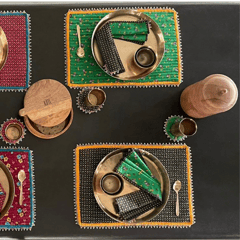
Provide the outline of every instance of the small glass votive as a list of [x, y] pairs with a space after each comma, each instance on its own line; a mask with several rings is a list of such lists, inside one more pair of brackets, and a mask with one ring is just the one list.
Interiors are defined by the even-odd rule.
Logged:
[[183, 118], [181, 121], [174, 124], [172, 126], [170, 130], [172, 134], [176, 137], [187, 137], [195, 135], [197, 131], [197, 126], [196, 122], [192, 119], [188, 118]]
[[110, 195], [115, 195], [121, 192], [123, 187], [123, 182], [121, 178], [117, 175], [113, 173], [107, 173], [101, 180], [101, 187], [104, 192]]
[[93, 89], [89, 91], [87, 95], [85, 100], [86, 106], [91, 107], [99, 106], [104, 104], [106, 100], [106, 96], [105, 92], [101, 89]]
[[156, 55], [154, 51], [151, 48], [147, 47], [140, 47], [136, 52], [134, 58], [135, 62], [139, 67], [144, 68], [149, 68], [153, 66], [155, 64], [156, 60]]

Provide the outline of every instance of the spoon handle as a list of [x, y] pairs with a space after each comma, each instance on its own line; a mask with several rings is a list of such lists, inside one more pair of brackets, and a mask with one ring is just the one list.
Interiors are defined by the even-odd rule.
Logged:
[[20, 186], [20, 191], [19, 204], [22, 205], [23, 199], [23, 191], [22, 182]]
[[176, 207], [176, 216], [179, 216], [179, 196], [177, 191]]
[[79, 47], [81, 47], [81, 38], [80, 31], [80, 27], [81, 26], [77, 25], [77, 31], [79, 43]]

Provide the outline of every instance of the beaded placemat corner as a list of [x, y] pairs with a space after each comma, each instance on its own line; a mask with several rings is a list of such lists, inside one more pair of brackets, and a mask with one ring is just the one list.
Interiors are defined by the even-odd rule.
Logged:
[[[156, 70], [144, 78], [132, 81], [120, 80], [114, 78], [108, 75], [98, 66], [93, 57], [91, 50], [91, 39], [93, 31], [98, 22], [109, 13], [122, 8], [112, 9], [105, 8], [107, 9], [75, 10], [69, 10], [66, 15], [65, 22], [66, 69], [66, 82], [68, 86], [72, 88], [85, 87], [132, 87], [179, 86], [182, 81], [183, 69], [182, 64], [181, 41], [178, 13], [174, 9], [168, 8], [131, 8], [142, 12], [152, 18], [159, 26], [164, 35], [165, 47], [164, 57]], [[85, 58], [81, 59], [77, 56], [76, 52], [78, 45], [76, 25], [79, 24], [84, 34], [81, 34], [81, 41], [85, 51]]]
[[23, 91], [27, 89], [30, 84], [31, 70], [31, 51], [30, 22], [30, 15], [23, 11], [5, 11], [0, 13], [0, 24], [6, 36], [8, 43], [8, 54], [6, 62], [4, 66], [0, 72], [0, 91]]
[[[0, 231], [21, 230], [31, 230], [35, 223], [36, 214], [35, 197], [34, 167], [33, 158], [33, 152], [27, 148], [21, 148], [9, 147], [7, 148], [0, 148], [0, 159], [6, 166], [10, 171], [12, 175], [14, 181], [15, 189], [15, 195], [11, 206], [8, 212], [0, 221]], [[21, 170], [25, 170], [26, 178], [23, 183], [23, 203], [21, 206], [19, 203], [20, 187], [20, 183], [18, 179], [18, 172]]]
[[[191, 227], [195, 222], [195, 215], [193, 201], [193, 190], [192, 177], [191, 156], [190, 147], [184, 144], [169, 144], [167, 145], [153, 144], [86, 144], [84, 145], [78, 145], [74, 151], [74, 188], [76, 223], [82, 228], [132, 228], [171, 227], [178, 228]], [[99, 162], [108, 154], [119, 148], [140, 148], [149, 152], [158, 158], [167, 170], [170, 180], [170, 194], [168, 202], [160, 214], [150, 221], [139, 224], [125, 223], [116, 222], [104, 213], [98, 205], [93, 194], [92, 181], [94, 172]], [[175, 214], [176, 194], [172, 187], [176, 180], [181, 180], [182, 186], [180, 193], [180, 214], [178, 218]]]

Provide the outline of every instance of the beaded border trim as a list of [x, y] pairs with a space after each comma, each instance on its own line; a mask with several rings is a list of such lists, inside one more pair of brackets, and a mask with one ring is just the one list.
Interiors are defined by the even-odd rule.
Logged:
[[[191, 148], [185, 144], [179, 143], [181, 144], [171, 143], [173, 144], [168, 144], [150, 143], [146, 144], [138, 143], [137, 144], [131, 143], [92, 143], [88, 144], [78, 144], [73, 151], [73, 170], [74, 192], [74, 201], [75, 219], [75, 223], [81, 227], [79, 228], [90, 229], [108, 229], [131, 228], [188, 228], [192, 226], [192, 225], [196, 223], [195, 215], [194, 198], [192, 166]], [[89, 148], [185, 148], [187, 155], [187, 163], [188, 187], [189, 206], [190, 218], [190, 222], [173, 223], [173, 222], [169, 223], [163, 222], [148, 222], [137, 224], [129, 224], [116, 222], [116, 223], [81, 223], [80, 202], [80, 195], [79, 188], [80, 184], [79, 177], [79, 149], [87, 149]]]
[[10, 14], [8, 15], [15, 14], [19, 14], [26, 15], [26, 21], [27, 19], [26, 26], [26, 35], [27, 43], [26, 47], [27, 57], [27, 66], [26, 81], [26, 85], [23, 87], [6, 87], [0, 86], [0, 91], [5, 92], [9, 91], [10, 92], [21, 92], [26, 91], [29, 87], [31, 83], [31, 79], [32, 73], [31, 74], [32, 64], [32, 60], [31, 41], [31, 19], [30, 14], [26, 13], [23, 9], [23, 11], [18, 11], [14, 10], [16, 11], [0, 11], [0, 14]]
[[[0, 136], [2, 140], [6, 143], [11, 145], [11, 144], [15, 145], [20, 143], [25, 136], [26, 134], [26, 129], [23, 123], [19, 120], [15, 118], [10, 118], [12, 119], [8, 119], [2, 124], [1, 125], [0, 132]], [[21, 137], [17, 140], [12, 140], [8, 139], [5, 133], [5, 129], [12, 123], [17, 123], [22, 129], [22, 133]]]
[[176, 32], [177, 43], [178, 55], [178, 67], [179, 71], [178, 82], [162, 82], [158, 83], [154, 82], [148, 83], [150, 82], [142, 83], [112, 83], [94, 84], [94, 87], [111, 88], [135, 88], [142, 87], [140, 88], [157, 87], [178, 87], [183, 81], [183, 72], [182, 47], [181, 32], [180, 28], [178, 12], [174, 8], [164, 7], [112, 7], [108, 8], [93, 8], [69, 9], [65, 15], [64, 22], [64, 35], [65, 69], [65, 84], [71, 88], [77, 89], [79, 88], [93, 86], [89, 84], [74, 84], [70, 83], [70, 63], [68, 50], [69, 48], [67, 47], [68, 43], [67, 39], [68, 37], [68, 22], [67, 24], [69, 14], [73, 12], [87, 12], [91, 11], [112, 12], [117, 10], [126, 9], [140, 10], [141, 11], [147, 10], [154, 11], [152, 10], [167, 11], [174, 12], [174, 16]]
[[31, 222], [29, 226], [24, 225], [22, 226], [10, 226], [4, 226], [0, 225], [0, 231], [23, 231], [27, 230], [31, 231], [32, 227], [35, 226], [36, 216], [36, 207], [35, 188], [35, 184], [34, 165], [34, 160], [33, 151], [28, 148], [20, 147], [21, 148], [13, 147], [2, 147], [4, 148], [0, 148], [0, 152], [1, 150], [4, 151], [25, 151], [29, 152], [29, 161], [30, 179], [30, 183], [31, 209], [31, 213], [32, 217]]
[[164, 123], [164, 125], [163, 129], [165, 134], [166, 134], [167, 138], [168, 138], [172, 141], [177, 142], [184, 141], [187, 137], [188, 136], [184, 136], [180, 139], [177, 138], [173, 139], [170, 137], [166, 129], [167, 127], [167, 125], [170, 119], [174, 117], [178, 117], [183, 119], [185, 117], [178, 115], [170, 115], [172, 116], [168, 117]]
[[92, 89], [100, 89], [98, 88], [93, 88], [95, 87], [90, 88], [86, 87], [87, 88], [82, 88], [79, 92], [77, 97], [76, 98], [76, 103], [78, 108], [86, 114], [89, 114], [96, 113], [102, 109], [104, 105], [105, 104], [103, 104], [99, 106], [91, 107], [87, 107], [85, 103], [85, 98], [87, 93]]

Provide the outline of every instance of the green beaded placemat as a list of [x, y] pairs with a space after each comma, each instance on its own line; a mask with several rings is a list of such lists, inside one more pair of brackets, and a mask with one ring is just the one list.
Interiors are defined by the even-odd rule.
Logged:
[[[178, 15], [176, 11], [172, 9], [167, 9], [158, 8], [154, 9], [138, 9], [138, 11], [142, 12], [152, 18], [159, 26], [163, 34], [165, 42], [165, 52], [162, 60], [156, 70], [144, 78], [130, 81], [115, 79], [104, 72], [95, 61], [91, 51], [91, 39], [93, 31], [98, 22], [105, 16], [114, 10], [69, 10], [66, 16], [66, 61], [67, 65], [66, 74], [66, 79], [68, 86], [75, 88], [78, 87], [93, 87], [97, 86], [102, 87], [146, 86], [159, 86], [163, 85], [174, 86], [178, 86], [182, 81], [182, 65], [181, 54], [180, 37], [178, 19]], [[76, 53], [78, 46], [78, 42], [76, 25], [80, 24], [81, 32], [81, 42], [85, 52], [85, 58], [80, 59]]]

